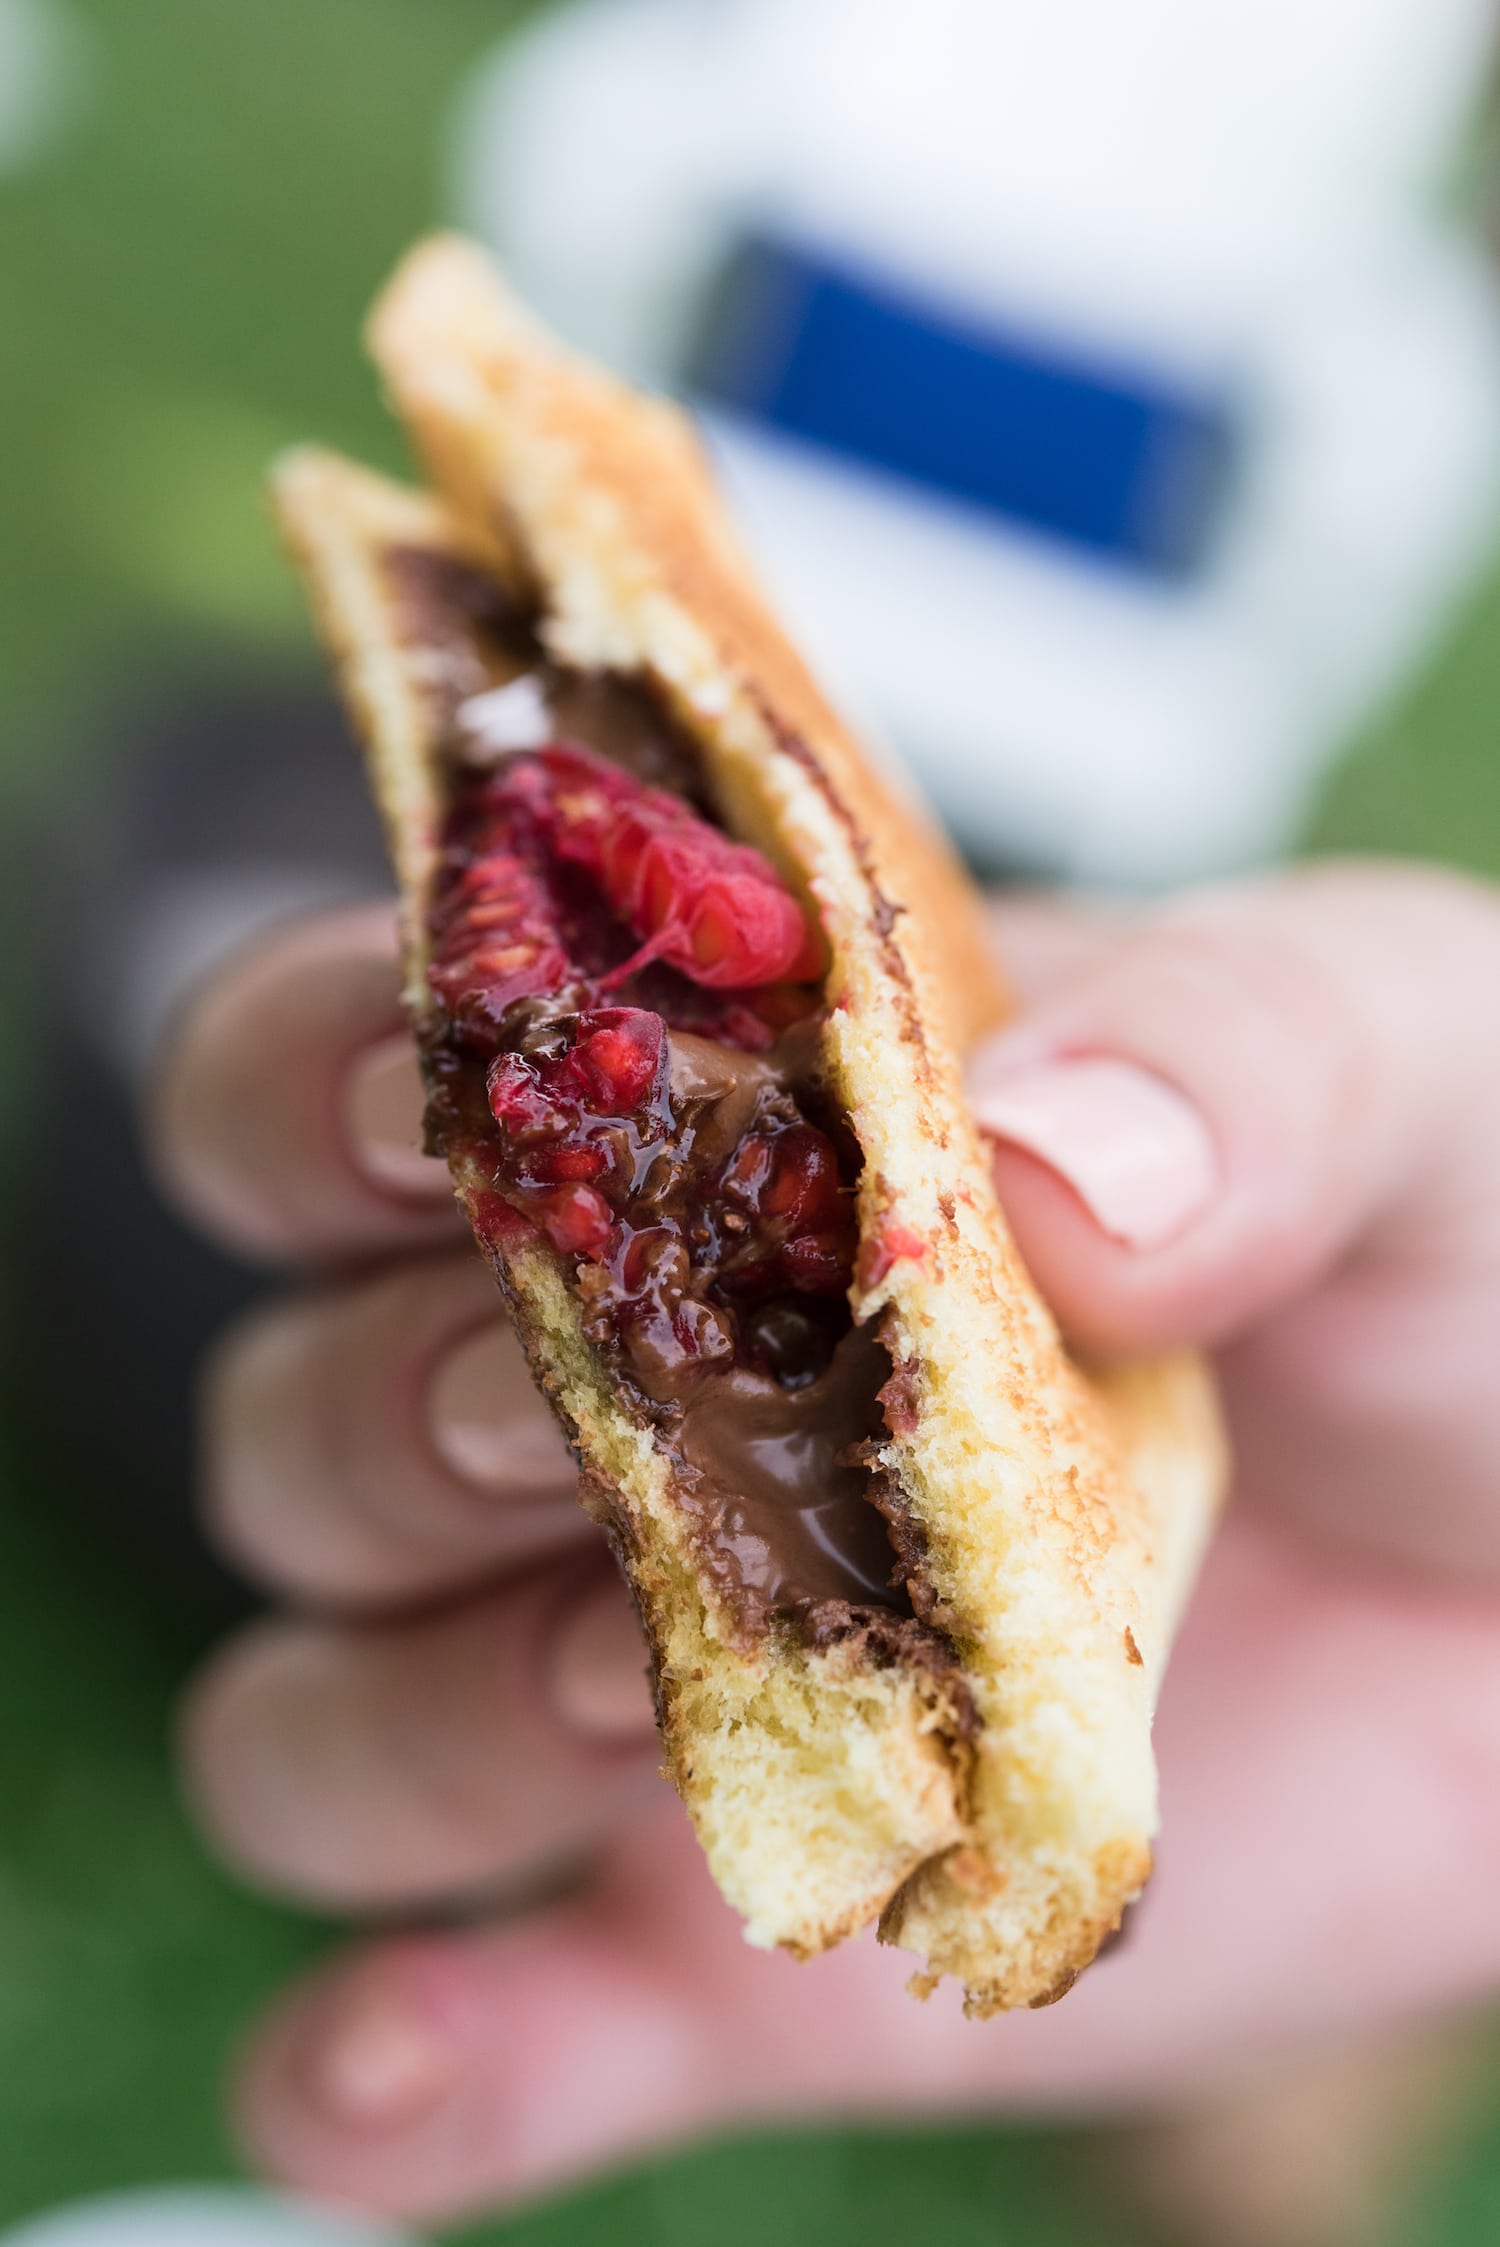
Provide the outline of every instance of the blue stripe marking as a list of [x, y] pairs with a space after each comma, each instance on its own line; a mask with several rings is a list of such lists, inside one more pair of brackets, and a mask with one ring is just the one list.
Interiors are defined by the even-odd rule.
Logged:
[[1203, 563], [1222, 516], [1240, 445], [1238, 418], [1226, 401], [1199, 396], [1150, 374], [1108, 365], [1033, 332], [964, 322], [802, 246], [757, 236], [740, 243], [714, 288], [686, 380], [697, 393], [791, 434], [1152, 573], [1184, 575]]

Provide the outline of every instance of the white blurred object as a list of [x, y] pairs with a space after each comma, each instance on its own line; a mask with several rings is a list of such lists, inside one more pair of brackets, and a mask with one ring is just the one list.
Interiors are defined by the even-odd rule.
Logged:
[[828, 253], [949, 317], [1014, 329], [1232, 406], [1245, 423], [1240, 474], [1209, 559], [1176, 578], [1103, 560], [1030, 524], [911, 483], [736, 411], [705, 417], [749, 535], [797, 629], [846, 698], [890, 733], [971, 848], [1081, 879], [1162, 882], [1239, 863], [1285, 846], [1337, 746], [1418, 656], [1485, 548], [1500, 487], [1500, 322], [1482, 258], [1435, 210], [1444, 165], [1479, 93], [1496, 24], [1486, 0], [923, 0], [577, 0], [489, 58], [467, 90], [455, 132], [453, 198], [460, 218], [496, 243], [523, 291], [570, 337], [644, 380], [674, 381], [728, 249], [749, 230]]
[[81, 112], [92, 60], [88, 32], [65, 0], [0, 0], [0, 174], [21, 169], [45, 155]]
[[186, 2187], [124, 2194], [86, 2202], [44, 2217], [0, 2236], [0, 2247], [416, 2247], [416, 2243], [348, 2218], [334, 2217], [249, 2190]]

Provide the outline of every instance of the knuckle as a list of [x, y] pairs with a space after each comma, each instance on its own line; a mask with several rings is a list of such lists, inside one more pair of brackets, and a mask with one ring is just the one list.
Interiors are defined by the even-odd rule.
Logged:
[[255, 938], [212, 971], [183, 1001], [159, 1045], [143, 1102], [142, 1137], [146, 1158], [164, 1198], [212, 1236], [258, 1259], [282, 1261], [326, 1254], [361, 1218], [370, 1223], [369, 1192], [349, 1177], [345, 1151], [330, 1124], [325, 1080], [359, 1045], [400, 1023], [392, 918], [388, 908], [359, 908], [290, 924]]
[[292, 1503], [300, 1479], [296, 1461], [305, 1435], [302, 1387], [309, 1370], [316, 1375], [317, 1333], [303, 1304], [282, 1302], [247, 1316], [212, 1348], [200, 1380], [199, 1443], [200, 1507], [206, 1532], [226, 1558], [256, 1575], [283, 1573], [289, 1539], [295, 1554], [302, 1510]]
[[[429, 1425], [436, 1371], [465, 1337], [504, 1316], [490, 1276], [478, 1259], [449, 1253], [402, 1262], [382, 1272], [277, 1302], [242, 1319], [211, 1351], [200, 1382], [199, 1501], [206, 1532], [226, 1558], [258, 1580], [326, 1603], [378, 1603], [452, 1579], [501, 1546], [507, 1535], [545, 1545], [554, 1509], [563, 1535], [574, 1526], [571, 1510], [547, 1506], [547, 1521], [522, 1521], [466, 1482], [440, 1452]], [[533, 1404], [531, 1385], [518, 1354], [510, 1374]]]

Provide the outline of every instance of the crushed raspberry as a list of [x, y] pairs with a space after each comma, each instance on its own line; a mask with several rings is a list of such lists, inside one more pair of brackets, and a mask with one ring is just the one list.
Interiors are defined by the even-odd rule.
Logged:
[[579, 745], [555, 744], [537, 753], [518, 754], [466, 794], [460, 833], [443, 855], [434, 889], [430, 986], [438, 1000], [471, 1034], [494, 1030], [515, 999], [558, 991], [570, 974], [568, 875], [583, 875], [636, 946], [597, 974], [600, 990], [613, 988], [657, 960], [706, 990], [743, 992], [820, 973], [822, 952], [802, 910], [758, 851], [722, 836], [681, 799], [652, 787]]
[[610, 1195], [622, 1205], [634, 1189], [644, 1148], [661, 1138], [668, 1109], [664, 1087], [666, 1032], [660, 1018], [642, 1009], [592, 1009], [543, 1022], [530, 1038], [534, 1053], [503, 1051], [489, 1065], [486, 1081], [487, 1106], [501, 1130], [504, 1156], [500, 1183], [515, 1205], [541, 1225], [563, 1253], [599, 1257], [608, 1246], [617, 1216]]
[[697, 1155], [694, 1123], [674, 1114], [668, 1082], [666, 1032], [660, 1018], [643, 1009], [584, 1009], [572, 1015], [542, 1008], [518, 1028], [519, 1048], [496, 1055], [486, 1071], [486, 1103], [499, 1131], [494, 1153], [496, 1189], [513, 1209], [537, 1223], [562, 1253], [604, 1267], [588, 1292], [628, 1351], [655, 1365], [713, 1363], [734, 1357], [740, 1316], [784, 1297], [837, 1298], [847, 1289], [856, 1241], [851, 1202], [831, 1139], [805, 1120], [773, 1082], [729, 1156], [705, 1169]]
[[887, 1225], [866, 1248], [860, 1262], [860, 1283], [866, 1289], [880, 1285], [897, 1263], [904, 1261], [923, 1262], [927, 1253], [927, 1241], [912, 1229], [898, 1223]]
[[731, 1290], [765, 1292], [776, 1283], [806, 1294], [840, 1293], [847, 1286], [854, 1246], [853, 1218], [833, 1146], [825, 1134], [801, 1120], [790, 1125], [747, 1134], [714, 1185], [729, 1220], [740, 1219], [723, 1260], [724, 1285]]
[[545, 871], [545, 853], [532, 807], [499, 795], [492, 783], [455, 834], [441, 857], [430, 916], [431, 959], [427, 981], [440, 1004], [470, 1035], [495, 1036], [507, 1007], [520, 997], [557, 990], [569, 976], [571, 963], [559, 929], [556, 902]]
[[565, 1255], [598, 1256], [608, 1243], [614, 1224], [613, 1213], [602, 1195], [588, 1184], [564, 1185], [541, 1198], [536, 1208], [539, 1220], [555, 1246]]
[[[744, 1052], [767, 1052], [817, 1001], [792, 979], [817, 976], [822, 953], [801, 909], [760, 853], [729, 841], [685, 803], [586, 749], [561, 743], [518, 755], [458, 790], [445, 833], [431, 911], [429, 985], [441, 1009], [449, 1068], [482, 1089], [487, 1125], [469, 1124], [470, 1154], [490, 1184], [474, 1201], [482, 1235], [499, 1243], [516, 1223], [534, 1225], [574, 1267], [590, 1333], [619, 1347], [651, 1394], [672, 1396], [685, 1375], [744, 1357], [794, 1383], [826, 1360], [836, 1307], [849, 1286], [856, 1240], [851, 1197], [833, 1140], [806, 1117], [773, 1068], [752, 1079], [743, 1121], [726, 1154], [715, 1094], [672, 1105], [668, 1027]], [[611, 1002], [626, 981], [645, 1004]]]
[[660, 1071], [664, 1045], [664, 1026], [660, 1017], [642, 1010], [623, 1008], [579, 1018], [589, 1024], [570, 1058], [599, 1108], [634, 1109], [646, 1098]]
[[674, 795], [646, 784], [578, 744], [554, 744], [540, 753], [552, 786], [553, 842], [559, 857], [596, 877], [615, 912], [643, 942], [641, 950], [617, 972], [620, 977], [652, 959], [663, 959], [707, 988], [738, 988], [814, 976], [821, 958], [801, 909], [758, 850], [731, 842]]
[[496, 1250], [511, 1248], [525, 1238], [528, 1230], [528, 1222], [497, 1192], [485, 1189], [472, 1196], [469, 1203], [471, 1219], [481, 1240]]

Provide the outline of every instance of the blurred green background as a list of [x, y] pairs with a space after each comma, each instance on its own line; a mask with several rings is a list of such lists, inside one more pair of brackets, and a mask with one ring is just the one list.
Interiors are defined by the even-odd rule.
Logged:
[[[267, 454], [311, 432], [381, 459], [396, 455], [353, 341], [361, 310], [395, 250], [440, 212], [440, 122], [463, 69], [521, 12], [487, 0], [71, 0], [64, 103], [51, 142], [0, 180], [0, 783], [7, 822], [85, 780], [111, 711], [143, 681], [311, 675], [307, 634], [258, 499]], [[217, 2082], [237, 2024], [325, 1935], [243, 1897], [203, 1863], [176, 1809], [165, 1751], [170, 1700], [193, 1650], [173, 1615], [121, 1601], [107, 1569], [38, 1504], [46, 1469], [9, 1448], [0, 1475], [0, 2225], [67, 2198], [137, 2182], [228, 2173]], [[1155, 2236], [1091, 2182], [1092, 2149], [1070, 2135], [967, 2131], [863, 2142], [835, 2133], [707, 2150], [468, 2237], [544, 2247], [601, 2239], [871, 2247], [918, 2235], [1086, 2247]], [[1428, 674], [1354, 749], [1319, 811], [1316, 844], [1428, 853], [1500, 873], [1500, 572], [1472, 600]], [[1392, 2220], [1392, 2238], [1427, 2247], [1474, 2247], [1500, 2239], [1500, 2078], [1473, 2128]], [[28, 1088], [16, 1008], [25, 995], [24, 931], [5, 947], [8, 1053], [0, 1126], [13, 1128]]]

